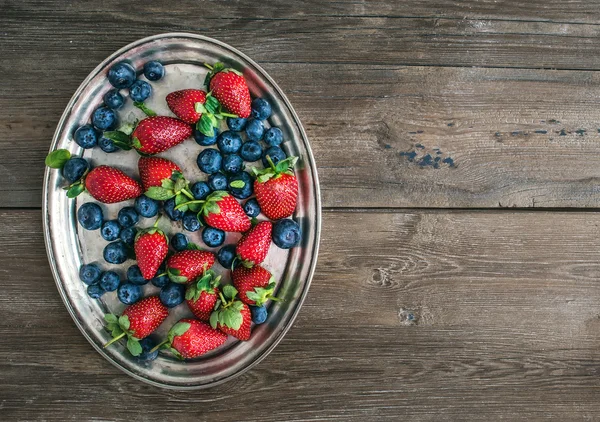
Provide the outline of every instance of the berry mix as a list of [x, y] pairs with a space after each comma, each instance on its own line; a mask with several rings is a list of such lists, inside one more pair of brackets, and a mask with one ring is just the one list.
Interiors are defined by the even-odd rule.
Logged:
[[[72, 199], [85, 191], [96, 201], [83, 203], [77, 211], [77, 220], [83, 229], [97, 232], [108, 243], [103, 250], [103, 259], [110, 264], [122, 264], [134, 257], [137, 263], [128, 267], [125, 281], [114, 271], [104, 270], [95, 262], [80, 267], [79, 276], [91, 298], [96, 299], [113, 292], [126, 307], [121, 315], [105, 314], [106, 327], [113, 338], [105, 347], [122, 339], [132, 355], [142, 360], [155, 360], [161, 348], [181, 359], [193, 359], [220, 346], [231, 336], [243, 341], [250, 339], [252, 324], [262, 324], [268, 319], [268, 303], [279, 300], [275, 295], [277, 281], [263, 263], [273, 242], [278, 248], [289, 249], [299, 245], [302, 235], [300, 227], [291, 217], [297, 205], [298, 182], [293, 170], [298, 157], [288, 157], [281, 147], [284, 135], [280, 128], [264, 125], [273, 112], [270, 103], [262, 98], [253, 98], [241, 72], [218, 63], [211, 66], [204, 82], [205, 89], [194, 87], [169, 93], [164, 100], [175, 117], [158, 115], [144, 103], [153, 93], [152, 82], [166, 77], [165, 67], [159, 61], [149, 61], [142, 69], [146, 80], [139, 79], [136, 70], [129, 62], [115, 63], [108, 71], [107, 78], [112, 87], [103, 97], [103, 103], [91, 114], [91, 123], [79, 127], [73, 134], [74, 141], [84, 149], [100, 147], [106, 154], [135, 149], [139, 154], [137, 178], [116, 167], [104, 165], [92, 167], [89, 162], [62, 149], [51, 152], [46, 159], [46, 165], [61, 170], [67, 196]], [[193, 139], [204, 148], [198, 153], [197, 166], [206, 176], [205, 180], [189, 181], [177, 163], [157, 155], [187, 140]], [[163, 341], [157, 343], [149, 337], [165, 320], [172, 308], [186, 305], [195, 317], [182, 319], [172, 326]], [[161, 217], [176, 222], [185, 232], [201, 232], [201, 240], [208, 248], [220, 248], [216, 254], [192, 242], [181, 232], [168, 233], [158, 227]], [[119, 112], [128, 99], [147, 116], [138, 122], [120, 123]], [[112, 204], [134, 199], [133, 205], [121, 208], [116, 219], [107, 220], [99, 203]], [[161, 290], [158, 295], [143, 297], [143, 286], [150, 283]], [[225, 244], [227, 232], [242, 233], [241, 239], [236, 244]], [[140, 217], [156, 219], [150, 227], [139, 227]], [[216, 260], [228, 271], [219, 275], [212, 268]], [[259, 167], [247, 163], [262, 163]]]

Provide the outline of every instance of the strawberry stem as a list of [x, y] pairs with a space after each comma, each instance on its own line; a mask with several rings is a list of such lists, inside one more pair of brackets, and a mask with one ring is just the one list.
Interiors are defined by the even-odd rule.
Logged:
[[161, 347], [169, 342], [169, 339], [167, 339], [162, 342], [158, 344], [154, 347], [148, 352], [150, 354], [161, 348]]
[[105, 348], [109, 346], [122, 338], [127, 334], [124, 332], [122, 333], [116, 337], [115, 337], [110, 341], [103, 346], [103, 348]]
[[238, 115], [229, 113], [221, 112], [219, 114], [224, 117], [236, 118], [240, 117]]
[[205, 63], [204, 62], [204, 66], [208, 68], [208, 69], [212, 71], [213, 70], [213, 66], [209, 65], [211, 64]]
[[200, 203], [204, 203], [207, 201], [203, 200], [193, 200], [191, 201], [190, 201], [183, 203], [180, 204], [175, 207], [175, 210], [177, 210], [187, 205], [192, 204]]
[[186, 196], [192, 200], [196, 200], [195, 199], [191, 192], [190, 192], [186, 189], [185, 188], [181, 190], [181, 194], [182, 193]]

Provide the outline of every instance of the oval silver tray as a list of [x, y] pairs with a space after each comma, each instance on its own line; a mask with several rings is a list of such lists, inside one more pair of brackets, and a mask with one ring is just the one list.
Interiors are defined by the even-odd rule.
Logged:
[[[123, 279], [127, 267], [136, 263], [130, 260], [120, 266], [109, 265], [102, 260], [102, 250], [106, 243], [96, 231], [90, 232], [81, 229], [76, 220], [76, 210], [82, 203], [94, 200], [86, 192], [75, 200], [68, 199], [63, 188], [65, 184], [59, 171], [46, 169], [43, 198], [43, 217], [45, 241], [50, 264], [59, 292], [69, 312], [82, 333], [102, 356], [129, 375], [156, 386], [178, 389], [191, 389], [207, 387], [222, 383], [246, 371], [265, 357], [281, 340], [293, 322], [307, 293], [316, 264], [321, 222], [319, 185], [316, 168], [308, 140], [299, 119], [283, 92], [263, 69], [242, 53], [219, 41], [198, 35], [183, 33], [170, 33], [150, 37], [135, 42], [114, 53], [92, 71], [75, 93], [65, 110], [56, 130], [50, 150], [62, 148], [90, 160], [93, 165], [109, 163], [123, 169], [130, 175], [137, 175], [137, 155], [134, 151], [105, 154], [98, 148], [83, 151], [71, 138], [76, 127], [88, 122], [92, 111], [102, 102], [102, 95], [111, 88], [106, 78], [107, 68], [121, 60], [129, 60], [139, 70], [147, 60], [161, 60], [167, 68], [165, 79], [153, 84], [154, 93], [146, 103], [160, 114], [170, 114], [164, 99], [168, 91], [202, 86], [206, 69], [202, 64], [220, 61], [243, 72], [253, 97], [265, 97], [273, 106], [273, 114], [268, 123], [281, 127], [284, 134], [283, 148], [287, 154], [301, 157], [295, 169], [299, 184], [298, 206], [293, 217], [301, 226], [303, 233], [302, 244], [286, 252], [272, 245], [264, 266], [272, 271], [278, 280], [277, 296], [284, 300], [270, 305], [267, 323], [254, 327], [250, 341], [241, 342], [232, 338], [220, 348], [196, 360], [182, 362], [163, 352], [154, 362], [141, 362], [131, 356], [121, 342], [105, 349], [101, 346], [111, 338], [104, 326], [103, 315], [107, 312], [121, 313], [125, 306], [118, 301], [114, 292], [105, 294], [100, 300], [89, 299], [85, 286], [78, 278], [78, 269], [83, 264], [97, 261], [102, 268], [119, 271]], [[197, 154], [203, 149], [191, 139], [160, 155], [172, 159], [182, 167], [187, 178], [192, 181], [206, 180], [195, 164]], [[155, 334], [158, 340], [181, 317], [191, 315], [183, 303], [176, 308]], [[144, 117], [128, 101], [128, 108], [119, 113], [123, 121]], [[106, 219], [115, 218], [119, 209], [128, 203], [103, 206]], [[170, 234], [183, 230], [180, 225], [163, 218], [160, 225]], [[144, 286], [144, 296], [158, 293], [158, 289], [150, 284]], [[215, 263], [215, 270], [229, 279], [226, 269]], [[203, 247], [198, 232], [187, 236]], [[240, 235], [228, 234], [226, 243], [235, 242]], [[152, 221], [143, 219], [138, 226], [150, 226]]]

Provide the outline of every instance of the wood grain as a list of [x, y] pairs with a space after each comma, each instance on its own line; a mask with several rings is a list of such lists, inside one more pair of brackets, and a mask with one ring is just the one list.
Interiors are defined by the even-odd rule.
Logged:
[[41, 236], [40, 211], [0, 211], [2, 252], [0, 259], [4, 282], [0, 303], [0, 399], [1, 420], [146, 420], [150, 419], [275, 421], [336, 420], [398, 420], [401, 416], [417, 420], [594, 420], [600, 411], [600, 327], [598, 282], [600, 255], [597, 245], [600, 217], [595, 213], [426, 211], [418, 212], [326, 212], [319, 265], [308, 299], [290, 333], [269, 357], [246, 375], [222, 386], [206, 391], [180, 393], [151, 388], [126, 376], [104, 361], [77, 331], [60, 300], [48, 270]]

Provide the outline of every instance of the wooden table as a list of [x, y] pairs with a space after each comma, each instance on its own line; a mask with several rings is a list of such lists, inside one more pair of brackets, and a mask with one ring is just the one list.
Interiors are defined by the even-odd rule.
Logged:
[[[0, 0], [0, 274], [0, 420], [216, 420], [220, 421], [391, 420], [600, 420], [600, 218], [597, 207], [600, 199], [600, 4], [560, 0], [502, 1], [272, 1], [156, 1], [134, 2]], [[251, 371], [232, 382], [207, 391], [180, 393], [149, 387], [121, 373], [96, 353], [76, 328], [59, 297], [48, 266], [42, 238], [40, 205], [44, 157], [61, 113], [81, 81], [107, 55], [142, 36], [171, 31], [187, 31], [215, 37], [240, 49], [258, 61], [284, 89], [303, 121], [314, 150], [321, 179], [324, 210], [320, 260], [309, 296], [292, 330], [271, 355]]]

